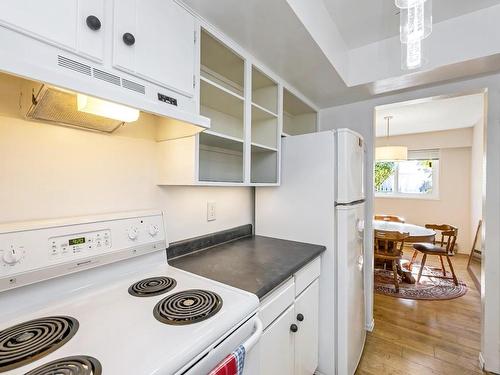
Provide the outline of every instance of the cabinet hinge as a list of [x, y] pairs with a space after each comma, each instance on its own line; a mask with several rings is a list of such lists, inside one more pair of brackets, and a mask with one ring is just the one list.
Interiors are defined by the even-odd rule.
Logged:
[[197, 76], [193, 75], [193, 88], [197, 87], [196, 86], [196, 77]]
[[197, 41], [197, 34], [195, 30], [194, 32], [194, 41], [195, 45]]

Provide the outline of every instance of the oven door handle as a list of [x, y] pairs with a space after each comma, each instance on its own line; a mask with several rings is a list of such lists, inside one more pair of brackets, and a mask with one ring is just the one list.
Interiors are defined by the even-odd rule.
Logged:
[[255, 329], [253, 334], [242, 344], [245, 349], [246, 354], [247, 353], [252, 350], [255, 345], [256, 345], [262, 335], [263, 331], [263, 325], [260, 319], [256, 317], [255, 324]]

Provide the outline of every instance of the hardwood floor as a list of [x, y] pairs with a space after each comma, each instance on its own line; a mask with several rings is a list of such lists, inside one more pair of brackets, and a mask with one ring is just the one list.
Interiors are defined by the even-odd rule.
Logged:
[[[458, 255], [452, 258], [458, 278], [465, 281], [469, 289], [464, 296], [456, 299], [443, 301], [421, 301], [402, 299], [375, 294], [374, 310], [375, 330], [368, 334], [364, 351], [356, 374], [416, 374], [420, 375], [435, 374], [457, 375], [462, 374], [483, 374], [478, 365], [478, 358], [480, 347], [480, 295], [466, 269], [467, 255]], [[438, 261], [433, 260], [429, 265], [438, 265]]]

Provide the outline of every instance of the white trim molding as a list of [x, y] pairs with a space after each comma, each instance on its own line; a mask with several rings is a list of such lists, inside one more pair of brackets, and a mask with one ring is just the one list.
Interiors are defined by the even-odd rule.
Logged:
[[485, 367], [485, 362], [483, 357], [482, 352], [479, 352], [478, 361], [479, 361], [479, 365], [480, 369], [484, 371]]
[[372, 321], [365, 326], [366, 331], [371, 332], [373, 332], [375, 324], [374, 320], [372, 318]]

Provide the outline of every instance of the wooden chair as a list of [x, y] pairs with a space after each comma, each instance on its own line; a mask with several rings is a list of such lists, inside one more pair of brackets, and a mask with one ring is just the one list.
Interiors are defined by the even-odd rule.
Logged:
[[[454, 254], [454, 250], [458, 233], [458, 229], [453, 226], [445, 224], [439, 225], [431, 224], [427, 224], [426, 228], [432, 229], [436, 231], [436, 233], [440, 233], [441, 237], [437, 242], [435, 239], [434, 243], [417, 243], [413, 245], [414, 253], [410, 262], [410, 267], [412, 266], [419, 252], [423, 253], [422, 261], [417, 280], [417, 284], [420, 281], [427, 257], [427, 255], [432, 255], [439, 256], [443, 274], [442, 278], [453, 279], [455, 285], [458, 285], [458, 281], [450, 258], [449, 256]], [[442, 256], [445, 256], [449, 265], [452, 274], [452, 278], [446, 277], [446, 271]], [[424, 276], [435, 277], [439, 276], [424, 275]]]
[[396, 222], [401, 223], [405, 223], [405, 219], [401, 217], [397, 216], [389, 215], [375, 215], [374, 218], [375, 220], [382, 221]]
[[391, 231], [383, 231], [375, 230], [375, 249], [374, 253], [375, 259], [378, 259], [391, 262], [392, 266], [395, 289], [396, 293], [399, 293], [398, 270], [399, 263], [402, 258], [405, 239], [409, 236], [409, 233], [403, 233]]

